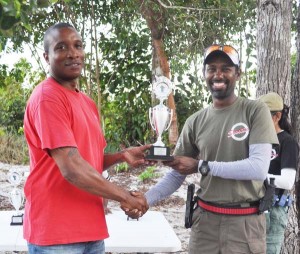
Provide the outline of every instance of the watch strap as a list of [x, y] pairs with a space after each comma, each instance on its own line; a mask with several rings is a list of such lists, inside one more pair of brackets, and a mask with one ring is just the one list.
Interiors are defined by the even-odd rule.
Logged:
[[[199, 160], [198, 168], [198, 172], [202, 175], [206, 176], [210, 170], [209, 171], [208, 161], [202, 160], [200, 161], [202, 162], [200, 166], [200, 162]], [[204, 173], [204, 171], [203, 173], [201, 169], [203, 166], [207, 167], [208, 171]]]
[[198, 165], [198, 173], [201, 174], [200, 169], [202, 165], [203, 161], [204, 160], [199, 160]]

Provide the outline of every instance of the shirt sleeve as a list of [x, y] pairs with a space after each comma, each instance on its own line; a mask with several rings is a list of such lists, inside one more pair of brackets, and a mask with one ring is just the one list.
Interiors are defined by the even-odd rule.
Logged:
[[222, 178], [240, 180], [258, 180], [262, 181], [266, 179], [269, 167], [271, 154], [271, 148], [272, 150], [271, 144], [253, 144], [255, 145], [250, 145], [249, 158], [242, 160], [230, 162], [208, 162], [211, 169], [211, 173], [213, 176], [217, 176]]
[[61, 104], [59, 102], [55, 103], [51, 101], [42, 101], [38, 107], [35, 113], [34, 120], [34, 124], [38, 135], [41, 141], [41, 149], [54, 149], [60, 147], [66, 146], [70, 146], [77, 147], [71, 127], [71, 118], [66, 108]]
[[297, 167], [298, 162], [297, 157], [298, 159], [299, 150], [297, 142], [290, 136], [289, 138], [284, 139], [280, 145], [282, 147], [280, 148], [281, 156], [280, 154], [281, 160], [281, 166], [280, 164], [281, 169], [286, 168], [292, 168], [296, 169]]
[[162, 200], [174, 193], [182, 184], [187, 176], [181, 174], [178, 172], [172, 169], [171, 171], [167, 172], [167, 174], [155, 185], [149, 190], [144, 194], [149, 205], [149, 206], [153, 206], [154, 205], [161, 200]]
[[275, 144], [279, 144], [279, 142], [277, 136], [271, 116], [270, 112], [267, 106], [263, 102], [257, 101], [258, 105], [255, 107], [255, 111], [251, 118], [250, 135], [249, 140], [249, 144], [257, 144], [264, 143]]

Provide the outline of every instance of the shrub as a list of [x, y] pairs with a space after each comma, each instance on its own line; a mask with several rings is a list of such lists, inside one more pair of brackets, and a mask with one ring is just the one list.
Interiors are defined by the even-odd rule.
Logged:
[[115, 168], [116, 173], [125, 172], [123, 171], [128, 171], [129, 166], [128, 165], [126, 162], [122, 162], [124, 163], [117, 164], [115, 167]]
[[29, 163], [29, 159], [28, 150], [27, 144], [23, 135], [19, 135], [10, 133], [5, 133], [0, 127], [0, 161], [4, 163], [15, 164], [21, 164], [25, 165]]
[[144, 172], [143, 172], [137, 177], [143, 182], [153, 179], [154, 178], [160, 177], [158, 173], [155, 173], [156, 166], [150, 166], [146, 168]]

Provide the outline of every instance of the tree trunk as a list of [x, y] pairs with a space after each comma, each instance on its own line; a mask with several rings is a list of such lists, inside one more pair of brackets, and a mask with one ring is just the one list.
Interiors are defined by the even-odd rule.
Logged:
[[257, 38], [257, 90], [256, 95], [259, 96], [271, 91], [277, 92], [284, 98], [284, 102], [288, 105], [290, 105], [290, 88], [291, 76], [290, 57], [291, 35], [292, 9], [292, 0], [258, 0], [258, 7]]
[[[153, 50], [152, 59], [152, 80], [154, 80], [155, 76], [164, 76], [171, 79], [171, 76], [169, 64], [164, 48], [163, 40], [165, 27], [164, 21], [165, 19], [164, 14], [164, 10], [159, 6], [158, 6], [156, 1], [151, 2], [147, 4], [142, 0], [141, 1], [141, 12], [143, 17], [144, 17], [151, 32], [151, 37]], [[176, 144], [178, 137], [178, 129], [177, 120], [176, 107], [173, 92], [168, 97], [167, 105], [173, 112], [173, 116], [171, 120], [171, 124], [169, 130], [169, 144]]]
[[281, 254], [299, 254], [299, 230], [297, 216], [297, 212], [296, 203], [294, 202], [293, 206], [290, 207], [288, 214], [289, 214], [288, 223], [285, 232], [285, 236], [284, 243], [282, 246], [281, 250]]
[[[285, 104], [290, 105], [291, 99], [291, 63], [290, 59], [291, 37], [292, 9], [292, 0], [259, 0], [258, 5], [257, 48], [257, 90], [256, 95], [258, 97], [268, 92], [272, 91], [276, 92], [282, 96]], [[294, 204], [289, 211], [289, 221], [285, 233], [285, 239], [281, 251], [282, 254], [299, 254], [298, 241], [298, 235], [297, 210], [295, 204]], [[296, 104], [292, 104], [292, 109], [294, 110]]]
[[[93, 34], [92, 38], [94, 38], [95, 56], [95, 77], [97, 88], [97, 105], [99, 116], [101, 116], [101, 97], [102, 97], [100, 85], [100, 78], [99, 63], [98, 44], [97, 32], [96, 28], [95, 19], [96, 19], [94, 9], [94, 3], [92, 0], [91, 7], [92, 12], [91, 15], [92, 17], [91, 22], [93, 29]], [[92, 24], [93, 23], [95, 24]]]
[[[291, 94], [291, 119], [292, 125], [295, 135], [296, 139], [299, 145], [300, 143], [300, 87], [300, 3], [298, 4], [297, 27], [297, 32], [296, 47], [297, 51], [296, 63], [292, 79]], [[300, 233], [299, 229], [300, 221], [300, 215], [299, 211], [300, 205], [300, 182], [299, 173], [300, 169], [298, 163], [298, 169], [296, 179], [296, 189], [295, 193], [296, 201], [294, 205], [295, 212], [296, 218], [296, 223], [298, 223], [298, 226], [295, 231], [298, 242], [294, 244], [296, 245], [299, 251], [300, 247]]]

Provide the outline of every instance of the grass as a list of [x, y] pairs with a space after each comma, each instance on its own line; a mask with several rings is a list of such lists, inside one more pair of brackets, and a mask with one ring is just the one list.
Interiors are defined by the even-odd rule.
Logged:
[[20, 135], [7, 133], [0, 132], [0, 161], [4, 163], [20, 165], [25, 165], [29, 164], [28, 148], [25, 139], [24, 135]]
[[118, 164], [115, 166], [115, 169], [116, 173], [124, 172], [128, 171], [129, 167], [127, 163], [125, 162]]
[[143, 172], [137, 177], [143, 182], [153, 179], [154, 178], [160, 177], [158, 173], [155, 173], [156, 166], [150, 166], [146, 168], [144, 172]]

